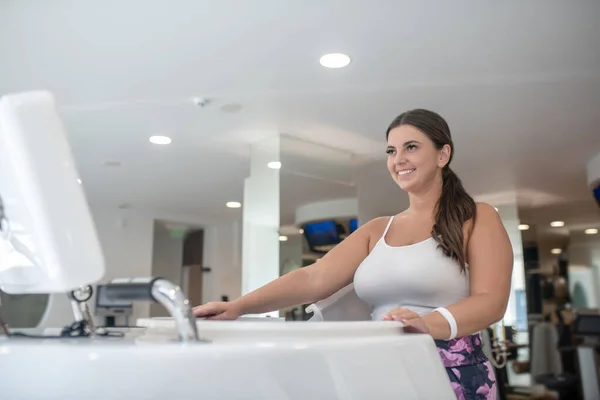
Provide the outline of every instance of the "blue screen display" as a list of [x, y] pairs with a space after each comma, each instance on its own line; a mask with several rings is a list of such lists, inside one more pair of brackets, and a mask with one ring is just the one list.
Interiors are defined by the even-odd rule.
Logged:
[[594, 192], [594, 196], [598, 204], [600, 205], [600, 184], [599, 186], [595, 188]]
[[310, 247], [319, 246], [330, 245], [339, 243], [339, 238], [335, 222], [333, 221], [324, 221], [307, 224], [304, 228], [304, 233]]

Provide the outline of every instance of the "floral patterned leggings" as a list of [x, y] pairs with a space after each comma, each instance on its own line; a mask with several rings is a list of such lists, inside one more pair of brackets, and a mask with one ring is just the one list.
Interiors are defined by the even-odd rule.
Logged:
[[458, 400], [496, 400], [497, 396], [496, 380], [493, 367], [483, 352], [482, 343], [481, 338], [479, 334], [472, 335], [445, 341], [446, 340], [436, 340], [435, 342], [454, 391]]

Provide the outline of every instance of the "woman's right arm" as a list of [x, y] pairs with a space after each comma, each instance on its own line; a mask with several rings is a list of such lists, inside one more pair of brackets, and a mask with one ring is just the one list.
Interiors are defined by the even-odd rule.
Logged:
[[229, 303], [217, 302], [204, 305], [194, 308], [194, 314], [198, 317], [207, 317], [213, 319], [234, 319], [243, 314], [258, 314], [282, 309], [302, 304], [312, 303], [328, 297], [352, 282], [356, 270], [360, 264], [368, 256], [371, 233], [375, 229], [383, 222], [378, 218], [362, 226], [325, 255], [317, 262], [309, 266], [291, 272]]

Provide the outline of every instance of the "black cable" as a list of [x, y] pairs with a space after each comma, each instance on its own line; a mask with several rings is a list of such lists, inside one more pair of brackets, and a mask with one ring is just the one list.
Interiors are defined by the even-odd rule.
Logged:
[[85, 337], [89, 336], [89, 332], [85, 329], [86, 323], [83, 321], [77, 321], [69, 325], [65, 326], [61, 331], [60, 335], [44, 335], [30, 334], [19, 332], [11, 332], [7, 331], [7, 335], [10, 337], [35, 338], [38, 339], [53, 339], [70, 338]]
[[[73, 338], [90, 337], [92, 335], [87, 328], [89, 324], [85, 321], [75, 321], [75, 322], [64, 327], [59, 335], [44, 335], [28, 334], [20, 332], [10, 332], [7, 327], [5, 329], [6, 335], [10, 337], [16, 337], [38, 339], [58, 339]], [[93, 336], [108, 337], [124, 337], [124, 332], [115, 332], [105, 331], [103, 332], [95, 332]], [[4, 327], [5, 324], [2, 322]]]

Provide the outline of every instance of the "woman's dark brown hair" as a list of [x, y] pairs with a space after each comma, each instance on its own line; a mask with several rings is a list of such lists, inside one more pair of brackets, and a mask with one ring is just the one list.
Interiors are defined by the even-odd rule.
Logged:
[[444, 145], [449, 145], [451, 149], [450, 158], [442, 171], [443, 184], [441, 196], [438, 200], [436, 207], [435, 221], [432, 231], [432, 236], [439, 244], [445, 255], [460, 263], [461, 271], [465, 271], [466, 257], [464, 250], [463, 224], [467, 221], [476, 217], [476, 205], [474, 200], [465, 190], [459, 177], [448, 167], [454, 155], [454, 148], [449, 127], [446, 121], [437, 113], [423, 109], [415, 109], [403, 113], [394, 119], [388, 128], [386, 134], [386, 141], [391, 130], [402, 125], [410, 125], [418, 129], [428, 136], [438, 150], [442, 149]]

